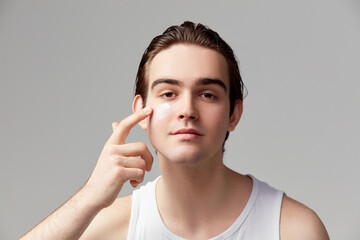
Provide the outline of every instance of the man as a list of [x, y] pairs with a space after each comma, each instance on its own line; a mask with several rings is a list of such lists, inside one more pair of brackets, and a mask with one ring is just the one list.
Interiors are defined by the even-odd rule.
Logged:
[[[234, 130], [242, 115], [244, 88], [233, 52], [217, 33], [200, 24], [186, 22], [179, 26], [172, 26], [161, 35], [154, 38], [145, 52], [139, 66], [136, 85], [136, 94], [133, 104], [134, 113], [119, 123], [113, 123], [113, 133], [107, 141], [91, 176], [83, 188], [61, 207], [23, 237], [23, 239], [205, 239], [302, 239], [329, 239], [326, 230], [318, 216], [310, 209], [252, 176], [245, 176], [231, 170], [223, 164], [224, 144], [230, 132]], [[125, 181], [129, 181], [134, 188], [143, 181], [145, 171], [150, 171], [153, 163], [152, 155], [144, 143], [125, 143], [129, 131], [137, 124], [147, 131], [150, 142], [156, 150], [162, 176], [135, 191], [132, 196], [116, 199]]]

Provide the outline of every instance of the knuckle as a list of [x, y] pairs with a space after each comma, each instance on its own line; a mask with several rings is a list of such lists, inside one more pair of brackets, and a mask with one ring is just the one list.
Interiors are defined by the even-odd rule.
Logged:
[[113, 159], [114, 164], [118, 166], [123, 167], [124, 163], [124, 159], [122, 157], [114, 156]]
[[141, 169], [145, 169], [146, 168], [146, 164], [145, 160], [141, 159], [139, 159], [139, 164]]
[[111, 155], [115, 155], [117, 151], [117, 150], [115, 145], [109, 145], [108, 149], [108, 153]]
[[140, 169], [137, 169], [135, 175], [136, 178], [139, 179], [143, 179], [144, 175], [144, 170]]
[[117, 173], [120, 178], [125, 175], [125, 173], [126, 169], [122, 167], [119, 167], [117, 171]]
[[142, 151], [146, 151], [147, 147], [145, 143], [144, 142], [140, 142], [139, 145], [140, 150]]

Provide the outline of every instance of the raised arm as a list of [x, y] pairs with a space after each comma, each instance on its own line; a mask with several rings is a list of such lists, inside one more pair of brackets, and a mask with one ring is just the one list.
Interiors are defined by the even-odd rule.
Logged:
[[106, 143], [101, 153], [95, 168], [86, 184], [69, 200], [30, 231], [20, 238], [21, 240], [30, 239], [79, 239], [97, 214], [103, 209], [109, 206], [115, 201], [125, 182], [130, 181], [131, 186], [135, 187], [143, 181], [145, 171], [150, 171], [153, 161], [153, 157], [145, 144], [141, 142], [137, 143], [124, 143], [131, 129], [138, 123], [150, 115], [152, 110], [149, 108], [144, 108], [126, 118], [118, 124], [114, 122], [113, 127], [114, 131]]

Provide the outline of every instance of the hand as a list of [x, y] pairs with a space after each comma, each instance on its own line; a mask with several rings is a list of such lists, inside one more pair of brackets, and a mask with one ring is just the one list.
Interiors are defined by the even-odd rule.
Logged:
[[119, 123], [113, 123], [113, 132], [104, 147], [99, 158], [95, 168], [90, 178], [82, 190], [89, 198], [95, 205], [101, 208], [104, 208], [112, 204], [121, 190], [124, 183], [130, 180], [130, 184], [135, 187], [144, 180], [145, 171], [150, 171], [153, 161], [152, 155], [144, 142], [129, 143], [125, 144], [125, 141], [131, 129], [138, 123], [150, 115], [152, 111], [151, 108], [144, 108], [126, 118]]

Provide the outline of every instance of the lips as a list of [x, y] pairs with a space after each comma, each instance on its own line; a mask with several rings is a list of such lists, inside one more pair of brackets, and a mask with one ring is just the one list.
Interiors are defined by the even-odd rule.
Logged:
[[174, 132], [173, 135], [184, 134], [192, 134], [201, 136], [203, 134], [199, 134], [201, 133], [197, 130], [192, 128], [185, 129], [184, 127], [184, 129], [180, 129]]
[[177, 137], [182, 140], [194, 140], [200, 137], [200, 136], [204, 136], [198, 130], [191, 128], [182, 128], [184, 129], [179, 129], [171, 134]]

